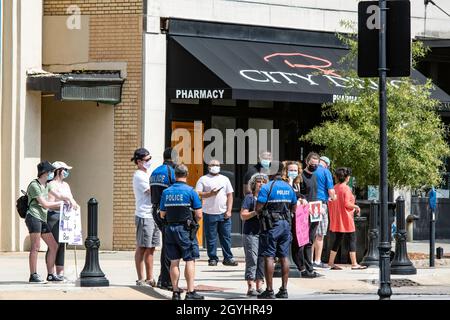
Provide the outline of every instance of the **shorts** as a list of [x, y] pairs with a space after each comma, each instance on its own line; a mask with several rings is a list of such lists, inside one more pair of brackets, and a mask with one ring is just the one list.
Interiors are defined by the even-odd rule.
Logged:
[[46, 221], [43, 221], [35, 217], [30, 214], [27, 214], [25, 218], [25, 222], [30, 234], [33, 233], [38, 233], [43, 234], [52, 232]]
[[197, 259], [200, 257], [199, 252], [198, 241], [196, 236], [193, 241], [190, 238], [190, 232], [186, 228], [184, 224], [170, 224], [165, 226], [165, 248], [167, 257], [171, 260], [177, 260], [182, 259], [185, 261], [189, 261]]
[[316, 236], [324, 236], [327, 234], [329, 221], [328, 214], [328, 210], [327, 205], [326, 203], [322, 203], [322, 218], [319, 223], [316, 233]]
[[270, 229], [259, 234], [259, 251], [258, 255], [264, 257], [274, 257], [276, 256], [281, 258], [289, 256], [289, 250], [291, 243], [292, 239], [291, 230], [289, 223], [285, 220], [280, 220], [274, 223], [274, 227]]
[[136, 241], [137, 247], [146, 248], [152, 248], [160, 245], [160, 232], [152, 218], [142, 218], [135, 216], [136, 234]]

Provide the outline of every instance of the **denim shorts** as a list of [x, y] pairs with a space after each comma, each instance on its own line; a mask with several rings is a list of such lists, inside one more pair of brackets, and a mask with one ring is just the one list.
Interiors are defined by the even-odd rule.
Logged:
[[198, 241], [196, 236], [193, 241], [190, 238], [190, 232], [186, 228], [184, 224], [170, 224], [165, 226], [165, 230], [164, 234], [165, 238], [165, 248], [167, 257], [171, 260], [177, 260], [182, 259], [185, 261], [189, 261], [197, 259], [200, 257], [199, 252]]
[[46, 221], [43, 221], [35, 217], [30, 214], [27, 214], [25, 218], [25, 222], [30, 234], [33, 233], [39, 233], [43, 234], [52, 232]]
[[287, 220], [280, 220], [274, 223], [273, 228], [266, 231], [260, 233], [259, 238], [259, 256], [268, 257], [274, 257], [276, 256], [281, 258], [289, 256], [289, 250], [291, 243], [292, 239], [291, 230], [290, 226]]

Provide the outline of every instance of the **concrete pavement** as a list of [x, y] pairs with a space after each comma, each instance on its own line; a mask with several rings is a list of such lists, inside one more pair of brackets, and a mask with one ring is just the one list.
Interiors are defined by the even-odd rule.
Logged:
[[[121, 252], [99, 251], [100, 267], [110, 282], [110, 287], [82, 288], [78, 286], [76, 280], [84, 265], [85, 251], [77, 250], [77, 265], [75, 266], [74, 250], [68, 250], [66, 254], [66, 277], [71, 281], [61, 284], [28, 284], [28, 253], [0, 253], [0, 300], [115, 300], [146, 300], [171, 299], [171, 292], [156, 288], [135, 286], [134, 252]], [[341, 300], [378, 299], [377, 293], [379, 272], [377, 268], [362, 270], [351, 270], [349, 265], [341, 265], [345, 270], [317, 270], [325, 276], [314, 279], [293, 278], [289, 280], [288, 289], [290, 299]], [[436, 260], [436, 268], [428, 268], [428, 259], [412, 260], [417, 267], [417, 275], [406, 276], [392, 275], [392, 299], [450, 299], [450, 258]], [[246, 296], [246, 283], [243, 279], [244, 271], [244, 257], [242, 248], [232, 248], [239, 265], [235, 267], [224, 266], [220, 263], [215, 267], [208, 267], [206, 251], [201, 250], [201, 258], [196, 264], [196, 288], [209, 299], [253, 299]], [[419, 258], [425, 258], [429, 248], [427, 242], [408, 243], [408, 252]], [[44, 260], [45, 253], [39, 253], [38, 271], [42, 276], [46, 276]], [[450, 242], [438, 242], [436, 246], [444, 247], [444, 253], [450, 253]], [[155, 256], [155, 275], [159, 274], [159, 250]], [[273, 288], [277, 289], [281, 283], [281, 278], [275, 278]], [[186, 287], [185, 281], [181, 279], [181, 287]]]

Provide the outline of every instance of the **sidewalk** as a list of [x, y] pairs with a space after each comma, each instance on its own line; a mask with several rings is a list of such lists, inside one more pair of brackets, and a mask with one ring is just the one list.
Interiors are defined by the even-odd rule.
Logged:
[[[101, 251], [99, 255], [100, 266], [110, 283], [110, 287], [84, 288], [77, 286], [75, 268], [74, 251], [69, 249], [66, 253], [66, 275], [71, 282], [60, 284], [28, 284], [28, 253], [0, 253], [0, 300], [45, 300], [49, 299], [64, 300], [148, 300], [171, 299], [171, 292], [156, 288], [135, 286], [134, 252], [117, 252]], [[378, 299], [377, 293], [379, 272], [377, 268], [362, 270], [351, 270], [349, 265], [341, 265], [345, 270], [317, 270], [323, 277], [313, 279], [289, 278], [289, 299]], [[428, 260], [412, 260], [417, 267], [417, 275], [407, 276], [391, 275], [393, 299], [450, 299], [450, 258], [436, 260], [436, 268], [428, 268]], [[196, 264], [196, 288], [209, 299], [251, 299], [246, 296], [246, 283], [243, 279], [244, 269], [244, 257], [242, 248], [233, 248], [233, 252], [240, 266], [234, 267], [224, 266], [220, 263], [215, 267], [208, 267], [206, 251], [201, 250], [201, 258]], [[428, 242], [408, 242], [408, 252], [421, 256], [428, 254]], [[85, 251], [77, 250], [77, 267], [79, 275], [84, 266]], [[38, 259], [38, 272], [45, 277], [44, 253], [41, 252]], [[450, 252], [450, 241], [436, 243], [436, 247], [443, 246], [445, 255]], [[159, 250], [155, 256], [155, 275], [159, 274]], [[281, 278], [274, 278], [274, 290], [280, 286]], [[181, 287], [186, 288], [185, 280], [181, 280]]]

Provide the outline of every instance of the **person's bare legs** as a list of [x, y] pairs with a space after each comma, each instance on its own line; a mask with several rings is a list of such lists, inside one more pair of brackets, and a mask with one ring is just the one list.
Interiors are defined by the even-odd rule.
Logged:
[[185, 272], [185, 276], [187, 284], [187, 290], [188, 292], [192, 292], [194, 291], [194, 287], [195, 267], [195, 260], [189, 260], [191, 261], [186, 261]]
[[356, 252], [352, 252], [351, 250], [350, 255], [350, 256], [352, 267], [357, 267], [360, 265], [357, 262], [356, 256]]
[[330, 250], [330, 255], [329, 259], [328, 264], [331, 268], [334, 267], [334, 263], [337, 253], [336, 251]]
[[46, 262], [48, 275], [49, 274], [54, 274], [55, 272], [55, 264], [56, 256], [58, 248], [58, 244], [51, 233], [44, 233], [40, 235], [44, 241], [47, 245], [49, 250]]
[[[170, 276], [172, 284], [173, 290], [173, 292], [179, 292], [179, 290], [178, 286], [180, 273], [179, 266], [180, 261], [179, 259], [177, 260], [171, 260], [170, 271]], [[187, 269], [187, 264], [186, 267]]]
[[266, 289], [269, 290], [273, 290], [273, 282], [274, 262], [274, 258], [272, 257], [264, 257], [265, 262], [264, 269], [265, 276], [266, 280]]
[[153, 247], [149, 248], [145, 248], [144, 255], [144, 260], [146, 272], [146, 280], [153, 280], [153, 268], [154, 260], [153, 260], [155, 248]]
[[320, 235], [316, 235], [313, 247], [314, 247], [314, 258], [313, 262], [321, 262], [321, 257], [323, 249], [323, 243], [324, 237]]
[[253, 287], [254, 281], [252, 280], [247, 280], [248, 291], [249, 289], [250, 291]]
[[40, 237], [41, 237], [40, 233], [30, 233], [30, 238], [31, 246], [29, 256], [29, 262], [30, 274], [37, 273], [37, 262], [38, 254], [40, 246]]
[[135, 253], [135, 263], [138, 279], [139, 280], [144, 280], [143, 276], [144, 262], [144, 255], [146, 248], [141, 247], [137, 247]]
[[261, 279], [256, 279], [256, 290], [260, 290], [262, 287], [264, 283], [265, 282]]
[[289, 261], [288, 257], [282, 257], [280, 259], [282, 271], [282, 287], [283, 289], [287, 289], [287, 285], [289, 276]]

